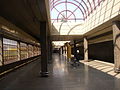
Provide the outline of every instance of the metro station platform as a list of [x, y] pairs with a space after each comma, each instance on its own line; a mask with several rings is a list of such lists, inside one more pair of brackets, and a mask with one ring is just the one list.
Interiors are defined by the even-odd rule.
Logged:
[[50, 72], [49, 73], [49, 77], [41, 78], [40, 75], [40, 59], [37, 60], [12, 72], [7, 75], [0, 80], [0, 90], [120, 90], [120, 84], [119, 86], [120, 80], [120, 79], [118, 79], [101, 71], [84, 64], [80, 63], [80, 66], [76, 67], [71, 66], [69, 62], [67, 62], [66, 57], [62, 55], [54, 54], [53, 55], [53, 63], [48, 66]]

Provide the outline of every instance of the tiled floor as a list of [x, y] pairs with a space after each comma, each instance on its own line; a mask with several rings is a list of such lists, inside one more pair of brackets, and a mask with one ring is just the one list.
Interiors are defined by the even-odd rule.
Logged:
[[107, 74], [108, 74], [119, 79], [120, 79], [120, 73], [115, 73], [114, 70], [114, 64], [102, 61], [97, 60], [93, 60], [88, 62], [84, 62], [84, 60], [81, 60], [80, 62], [91, 67], [106, 73]]
[[11, 73], [4, 77], [4, 79], [0, 80], [0, 90], [120, 90], [120, 80], [116, 78], [112, 77], [112, 76], [100, 71], [86, 65], [82, 64], [76, 68], [71, 66], [66, 60], [66, 57], [57, 55], [53, 55], [53, 64], [50, 64], [49, 66], [50, 76], [47, 78], [42, 78], [39, 76], [40, 68], [40, 60], [35, 61]]

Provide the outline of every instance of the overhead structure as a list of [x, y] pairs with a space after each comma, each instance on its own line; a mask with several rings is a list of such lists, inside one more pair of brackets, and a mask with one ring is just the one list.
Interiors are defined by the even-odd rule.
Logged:
[[106, 1], [104, 0], [50, 0], [51, 17], [52, 22], [58, 22], [65, 21], [63, 22], [72, 21], [78, 21], [85, 20], [93, 11], [94, 10], [95, 10], [97, 6], [99, 6], [102, 1]]

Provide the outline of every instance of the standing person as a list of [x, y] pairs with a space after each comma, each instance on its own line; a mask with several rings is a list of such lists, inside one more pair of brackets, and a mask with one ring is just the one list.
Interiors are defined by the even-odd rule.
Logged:
[[67, 45], [67, 56], [69, 63], [71, 60], [71, 45], [70, 47], [69, 43], [65, 44]]

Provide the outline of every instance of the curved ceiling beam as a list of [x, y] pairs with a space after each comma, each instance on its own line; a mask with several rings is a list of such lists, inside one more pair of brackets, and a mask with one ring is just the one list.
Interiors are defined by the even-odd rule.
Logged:
[[[58, 0], [54, 2], [54, 0], [51, 2], [51, 7], [55, 6], [54, 5], [55, 4], [60, 1], [62, 0]], [[83, 2], [87, 9], [89, 15], [89, 11], [90, 12], [88, 7], [84, 0], [80, 0]], [[81, 4], [83, 8], [83, 5], [78, 1], [76, 0], [72, 0], [78, 3], [80, 6]], [[85, 9], [85, 8], [84, 7], [84, 9]], [[53, 5], [52, 5], [52, 4], [53, 4]]]
[[94, 8], [95, 10], [96, 8], [95, 0], [93, 0]]
[[[66, 2], [71, 4], [72, 4], [79, 8], [79, 9], [82, 13], [84, 17], [82, 18], [85, 18], [84, 12], [82, 10], [79, 6], [71, 2]], [[65, 2], [62, 2], [57, 4], [50, 10], [53, 10], [55, 6], [56, 7], [58, 5], [65, 3]]]
[[98, 0], [98, 5], [100, 5], [100, 0]]
[[91, 10], [90, 12], [92, 12], [93, 11], [92, 6], [89, 0], [87, 0], [90, 6]]
[[62, 22], [59, 28], [59, 34], [61, 31], [62, 25], [66, 22]]
[[87, 9], [88, 13], [89, 15], [90, 13], [89, 9], [87, 5], [84, 1], [85, 0], [81, 0], [85, 5]]
[[[88, 14], [89, 12], [88, 7], [85, 7], [88, 9], [86, 10], [83, 5], [79, 2], [76, 0], [72, 0], [74, 1], [80, 5], [83, 9], [85, 14], [88, 15], [86, 13], [88, 10]], [[63, 3], [58, 1], [62, 1], [61, 0], [57, 0], [56, 3], [55, 1], [51, 7], [51, 12], [53, 7], [54, 9], [55, 4]], [[65, 0], [64, 3], [70, 3], [69, 1], [66, 2]], [[74, 2], [71, 2], [71, 4], [72, 3]], [[75, 2], [74, 4], [76, 5]], [[58, 2], [60, 3], [57, 3]], [[84, 3], [85, 2], [83, 2], [83, 3]], [[78, 6], [78, 5], [77, 4], [77, 6]], [[82, 1], [83, 1], [83, 0], [82, 0]]]
[[74, 28], [77, 28], [75, 27], [82, 25], [80, 24], [73, 26], [69, 31], [67, 34], [67, 35], [71, 35], [70, 34]]
[[[94, 1], [96, 0], [92, 0], [92, 1], [91, 3], [90, 0], [85, 0], [87, 1], [81, 0], [82, 3], [83, 1], [84, 5], [79, 2], [81, 1], [73, 0], [71, 1], [74, 1], [80, 5], [81, 5], [81, 6], [84, 10], [84, 15], [85, 13], [88, 17], [89, 15], [89, 14], [93, 12], [93, 10], [95, 10], [97, 6], [99, 6], [102, 1], [106, 1], [104, 0], [97, 0], [97, 2]], [[51, 8], [55, 7], [54, 6], [54, 4], [58, 3], [59, 1], [63, 1], [61, 0], [50, 0]], [[94, 6], [92, 8], [92, 3], [93, 1]], [[88, 12], [88, 16], [86, 13], [86, 12]], [[66, 1], [63, 2], [68, 3]], [[87, 7], [87, 11], [86, 9]], [[74, 4], [75, 4], [75, 3], [74, 2]], [[88, 3], [88, 4], [87, 5], [87, 3]], [[77, 6], [78, 6], [78, 5], [77, 4]], [[86, 7], [86, 8], [85, 9], [85, 7]], [[81, 10], [82, 10], [82, 9], [81, 8]]]
[[[72, 11], [68, 10], [64, 10], [60, 12], [57, 17], [57, 22], [58, 20], [58, 19], [61, 13], [66, 11], [71, 12], [72, 16], [73, 14], [76, 22], [76, 17], [74, 13]], [[68, 20], [70, 18], [65, 18]]]
[[[59, 13], [61, 12], [54, 7], [55, 10]], [[65, 16], [61, 14], [64, 18], [65, 18]]]

